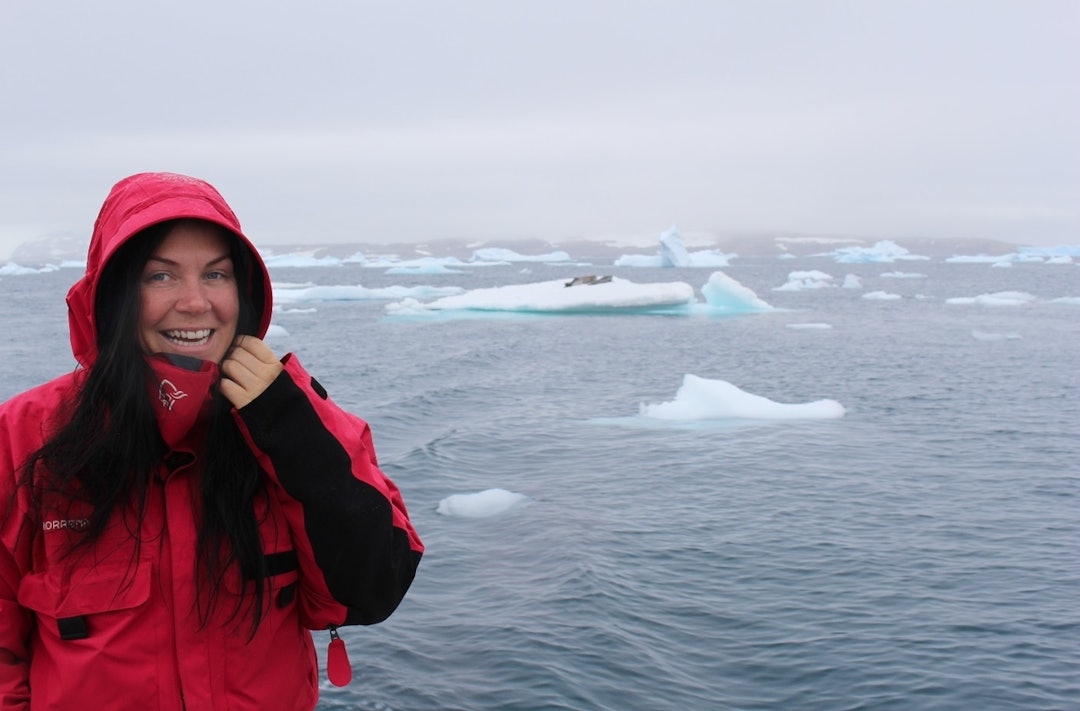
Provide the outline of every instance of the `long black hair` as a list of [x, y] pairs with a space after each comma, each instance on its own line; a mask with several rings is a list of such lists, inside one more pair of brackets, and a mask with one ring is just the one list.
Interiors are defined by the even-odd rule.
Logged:
[[[95, 308], [98, 356], [86, 372], [70, 409], [70, 418], [62, 421], [48, 441], [29, 458], [22, 471], [21, 484], [30, 487], [38, 512], [47, 507], [73, 507], [77, 501], [91, 510], [67, 554], [89, 550], [117, 514], [135, 541], [131, 563], [138, 564], [149, 485], [168, 454], [152, 409], [148, 386], [154, 377], [138, 339], [141, 276], [146, 263], [180, 219], [157, 224], [128, 239], [107, 262], [100, 277]], [[230, 403], [215, 387], [208, 417], [203, 452], [214, 454], [201, 457], [201, 511], [197, 531], [198, 568], [195, 572], [199, 618], [205, 625], [221, 594], [227, 571], [237, 565], [247, 593], [238, 598], [229, 620], [237, 619], [250, 602], [253, 636], [264, 614], [264, 591], [267, 574], [256, 511], [259, 499], [265, 496], [264, 479], [232, 416]], [[236, 335], [257, 334], [263, 308], [263, 274], [249, 248], [225, 228], [241, 303]]]

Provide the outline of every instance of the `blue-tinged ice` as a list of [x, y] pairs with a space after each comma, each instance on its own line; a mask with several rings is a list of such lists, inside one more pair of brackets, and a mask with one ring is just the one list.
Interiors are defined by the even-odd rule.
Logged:
[[622, 255], [614, 261], [614, 266], [628, 267], [675, 268], [710, 268], [727, 267], [736, 254], [722, 252], [718, 250], [706, 250], [690, 252], [685, 247], [682, 236], [676, 225], [674, 225], [660, 235], [659, 242], [659, 252], [655, 255]]
[[706, 379], [692, 374], [686, 374], [674, 400], [655, 404], [639, 404], [640, 417], [674, 421], [725, 420], [738, 419], [763, 420], [833, 419], [842, 417], [847, 410], [836, 400], [824, 399], [802, 404], [787, 404], [776, 402], [764, 397], [746, 392], [727, 381]]
[[674, 225], [661, 234], [659, 239], [661, 263], [661, 267], [688, 267], [690, 263], [690, 256], [683, 243], [678, 227]]
[[718, 271], [710, 275], [708, 282], [701, 288], [702, 294], [711, 310], [718, 313], [729, 313], [733, 314], [763, 312], [777, 310], [773, 306], [758, 297], [754, 291], [722, 272]]
[[499, 488], [492, 488], [482, 491], [469, 494], [455, 494], [444, 498], [439, 502], [436, 512], [442, 515], [461, 518], [484, 518], [501, 514], [521, 505], [529, 499], [526, 495], [509, 491]]

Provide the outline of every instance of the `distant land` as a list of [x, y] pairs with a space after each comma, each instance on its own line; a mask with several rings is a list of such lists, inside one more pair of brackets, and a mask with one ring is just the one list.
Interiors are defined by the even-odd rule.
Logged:
[[[568, 253], [572, 259], [592, 261], [612, 261], [625, 254], [658, 254], [660, 230], [654, 235], [638, 235], [582, 238], [553, 241], [537, 239], [478, 240], [446, 239], [417, 243], [375, 244], [362, 241], [330, 244], [309, 243], [267, 244], [255, 242], [265, 255], [303, 254], [315, 257], [348, 257], [361, 253], [366, 256], [394, 256], [405, 260], [424, 256], [439, 257], [456, 257], [466, 262], [477, 249], [498, 247], [512, 250], [523, 255], [537, 255], [560, 251]], [[781, 255], [806, 256], [830, 252], [841, 247], [870, 247], [885, 238], [801, 234], [790, 232], [681, 232], [683, 243], [690, 250], [716, 250], [742, 257], [777, 257]], [[1024, 245], [983, 238], [910, 238], [889, 238], [914, 255], [942, 258], [958, 255], [983, 255], [996, 256], [1012, 253]], [[15, 248], [8, 261], [28, 266], [85, 260], [88, 237], [64, 235], [48, 237], [24, 243]]]

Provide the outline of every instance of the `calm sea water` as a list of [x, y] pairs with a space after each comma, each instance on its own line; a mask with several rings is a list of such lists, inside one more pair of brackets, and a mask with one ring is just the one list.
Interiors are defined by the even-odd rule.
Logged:
[[[804, 260], [739, 260], [725, 272], [787, 312], [733, 317], [606, 315], [419, 322], [387, 321], [383, 302], [316, 303], [314, 313], [279, 313], [274, 320], [289, 333], [271, 341], [278, 351], [294, 350], [340, 404], [370, 420], [383, 468], [398, 482], [428, 550], [413, 588], [393, 618], [380, 626], [342, 630], [357, 676], [348, 689], [324, 686], [321, 709], [1080, 709], [1080, 360], [1080, 307], [1048, 300], [1080, 296], [1080, 268], [1068, 265], [1019, 264], [1010, 269], [936, 262], [860, 265]], [[0, 349], [4, 398], [70, 368], [63, 296], [76, 271], [0, 279]], [[640, 403], [671, 401], [685, 374], [730, 381], [746, 391], [790, 404], [831, 397], [848, 408], [842, 420], [703, 424], [678, 429], [610, 424], [610, 419], [634, 416]], [[700, 288], [711, 271], [534, 266], [480, 268], [469, 275], [402, 277], [356, 267], [275, 270], [274, 280], [331, 284], [492, 286], [609, 270], [637, 282], [682, 280]], [[441, 498], [497, 487], [526, 495], [528, 505], [485, 519], [448, 518], [435, 512]], [[790, 271], [804, 269], [862, 276], [863, 288], [776, 293]], [[949, 306], [944, 299], [1010, 290], [1029, 292], [1040, 301], [1014, 307]], [[866, 301], [860, 294], [880, 289], [904, 296], [894, 301]], [[923, 279], [885, 279], [883, 271], [925, 273]], [[796, 330], [788, 323], [829, 323], [829, 330]], [[973, 331], [1010, 337], [980, 341]]]

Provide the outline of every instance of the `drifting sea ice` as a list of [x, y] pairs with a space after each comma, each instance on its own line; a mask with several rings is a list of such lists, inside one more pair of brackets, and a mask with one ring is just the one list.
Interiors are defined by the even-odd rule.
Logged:
[[762, 420], [833, 419], [842, 417], [847, 411], [838, 401], [826, 399], [800, 404], [784, 404], [744, 391], [727, 381], [706, 379], [692, 374], [686, 374], [674, 400], [655, 404], [642, 403], [639, 407], [639, 416], [647, 418], [684, 421], [693, 420], [722, 420], [739, 419]]
[[563, 314], [645, 310], [651, 312], [716, 315], [749, 314], [778, 310], [758, 297], [755, 292], [722, 272], [714, 272], [701, 289], [705, 304], [698, 303], [692, 286], [684, 282], [636, 283], [616, 276], [607, 281], [570, 286], [567, 279], [475, 289], [465, 293], [444, 297], [425, 304], [413, 297], [385, 306], [389, 315], [397, 317], [428, 316], [439, 313], [504, 314], [508, 313]]
[[985, 306], [1013, 306], [1029, 304], [1037, 300], [1031, 293], [1012, 291], [1003, 291], [971, 297], [957, 297], [946, 299], [945, 304], [962, 305], [975, 304]]
[[387, 305], [387, 312], [393, 315], [414, 315], [433, 312], [454, 310], [516, 312], [581, 312], [602, 310], [676, 306], [693, 303], [695, 299], [693, 288], [684, 282], [674, 282], [639, 284], [616, 277], [609, 282], [568, 287], [565, 279], [534, 283], [475, 289], [461, 294], [443, 297], [426, 304], [410, 299]]
[[718, 250], [708, 250], [689, 252], [684, 245], [681, 234], [674, 225], [659, 236], [659, 252], [655, 255], [622, 255], [614, 261], [614, 266], [627, 267], [676, 268], [706, 268], [727, 267], [737, 255], [732, 253], [724, 253]]
[[754, 291], [722, 272], [718, 271], [710, 275], [708, 282], [700, 289], [707, 303], [713, 310], [723, 313], [746, 313], [754, 311], [774, 311], [774, 307], [758, 297]]
[[773, 291], [800, 291], [833, 287], [833, 277], [826, 273], [816, 270], [806, 270], [789, 272], [786, 284], [773, 288]]
[[511, 492], [500, 488], [492, 488], [483, 491], [469, 494], [454, 494], [442, 499], [439, 503], [436, 512], [442, 515], [461, 518], [484, 518], [501, 514], [527, 501], [528, 497], [523, 494]]

